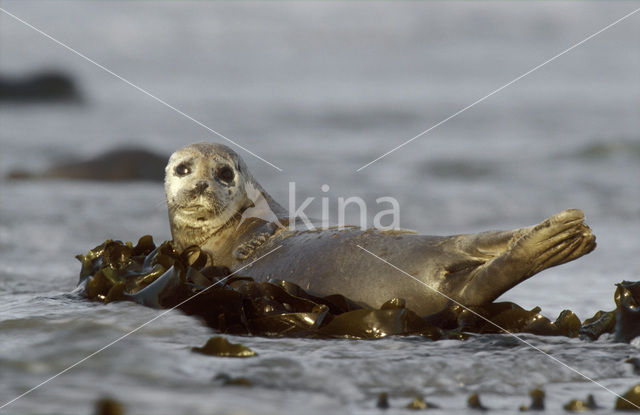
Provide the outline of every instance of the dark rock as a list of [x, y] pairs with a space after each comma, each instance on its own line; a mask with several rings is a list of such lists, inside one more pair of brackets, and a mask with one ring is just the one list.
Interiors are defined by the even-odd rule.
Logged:
[[73, 161], [53, 166], [43, 172], [31, 172], [16, 170], [9, 173], [7, 177], [12, 180], [59, 179], [105, 181], [121, 182], [126, 181], [152, 181], [161, 182], [164, 178], [164, 171], [168, 158], [140, 148], [118, 148], [84, 161]]
[[0, 76], [0, 102], [40, 102], [63, 101], [80, 102], [82, 97], [79, 92], [75, 81], [68, 75], [61, 72], [51, 70], [27, 76], [21, 77], [16, 77]]

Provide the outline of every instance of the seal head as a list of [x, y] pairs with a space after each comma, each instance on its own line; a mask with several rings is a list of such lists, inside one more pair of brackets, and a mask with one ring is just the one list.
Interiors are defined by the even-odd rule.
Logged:
[[165, 170], [165, 187], [172, 237], [177, 250], [181, 252], [188, 247], [194, 245], [203, 246], [213, 239], [221, 241], [243, 220], [242, 213], [249, 208], [256, 209], [252, 199], [259, 199], [263, 201], [274, 203], [255, 181], [241, 158], [231, 149], [221, 144], [203, 143], [196, 143], [176, 151], [170, 158]]

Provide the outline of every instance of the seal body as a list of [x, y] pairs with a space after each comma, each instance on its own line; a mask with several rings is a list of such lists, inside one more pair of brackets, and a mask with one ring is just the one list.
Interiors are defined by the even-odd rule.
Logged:
[[[424, 316], [440, 311], [452, 300], [468, 306], [489, 303], [514, 286], [544, 269], [570, 261], [595, 249], [595, 238], [584, 221], [584, 214], [578, 209], [566, 210], [547, 219], [538, 225], [512, 230], [450, 236], [426, 236], [407, 231], [362, 230], [354, 227], [305, 230], [292, 230], [285, 210], [262, 189], [248, 171], [245, 164], [236, 153], [223, 145], [202, 143], [185, 147], [172, 155], [166, 170], [165, 184], [172, 234], [178, 251], [197, 245], [212, 258], [213, 264], [226, 266], [258, 281], [283, 280], [295, 283], [311, 294], [321, 296], [340, 294], [363, 305], [378, 307], [393, 297], [405, 298], [407, 307]], [[233, 179], [228, 181], [219, 177], [222, 168], [232, 169]], [[228, 180], [232, 175], [227, 171], [225, 176]]]

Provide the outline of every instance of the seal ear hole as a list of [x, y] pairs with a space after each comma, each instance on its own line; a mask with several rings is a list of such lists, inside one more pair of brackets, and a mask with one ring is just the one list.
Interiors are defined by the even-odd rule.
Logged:
[[174, 171], [177, 176], [182, 177], [187, 175], [191, 173], [191, 169], [189, 165], [188, 164], [183, 162], [179, 164], [179, 165], [175, 167]]
[[217, 169], [215, 174], [217, 178], [226, 183], [228, 183], [232, 182], [235, 177], [235, 173], [231, 167], [225, 165]]

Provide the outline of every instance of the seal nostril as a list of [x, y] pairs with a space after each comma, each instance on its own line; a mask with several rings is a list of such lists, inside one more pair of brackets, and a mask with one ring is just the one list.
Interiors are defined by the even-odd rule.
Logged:
[[195, 185], [194, 189], [199, 192], [201, 192], [205, 190], [209, 187], [209, 184], [205, 181], [200, 181]]

